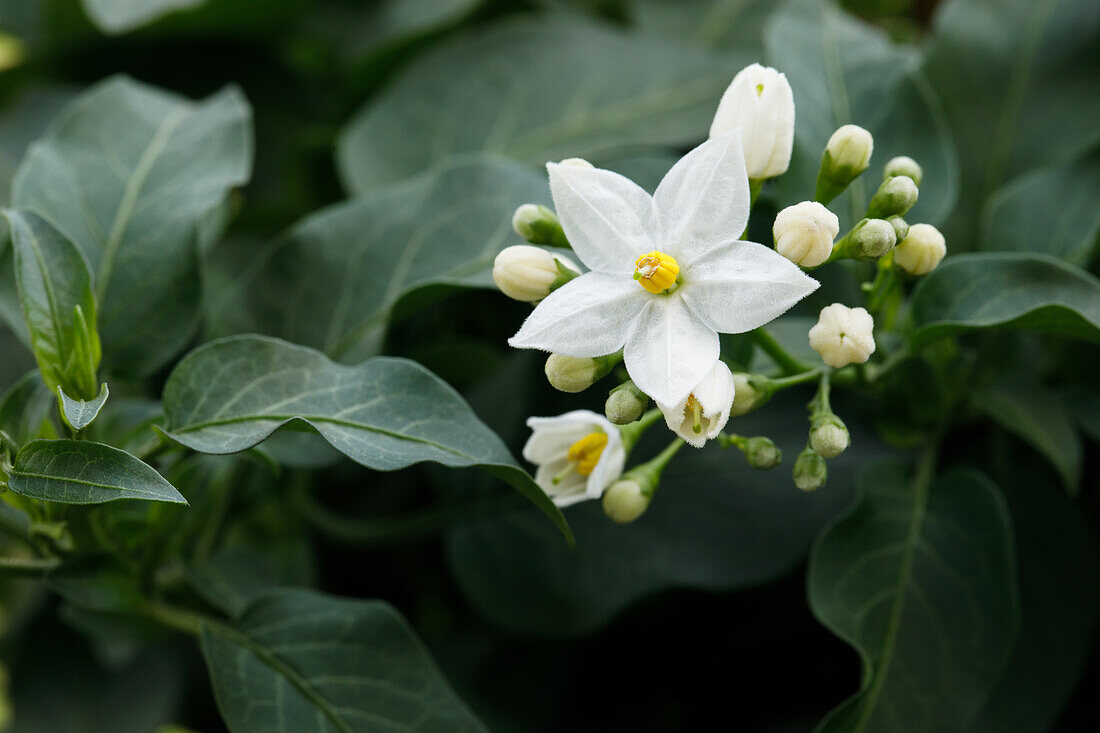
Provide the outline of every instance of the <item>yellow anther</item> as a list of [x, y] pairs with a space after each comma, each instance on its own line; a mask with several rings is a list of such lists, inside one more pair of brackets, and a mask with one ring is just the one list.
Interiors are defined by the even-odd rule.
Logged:
[[655, 294], [661, 293], [672, 287], [676, 282], [679, 275], [679, 265], [675, 258], [665, 253], [658, 251], [652, 251], [636, 259], [634, 278], [648, 291]]
[[587, 435], [574, 443], [569, 449], [567, 455], [569, 461], [573, 463], [578, 474], [585, 476], [589, 476], [596, 466], [608, 441], [608, 436], [600, 432], [595, 432]]

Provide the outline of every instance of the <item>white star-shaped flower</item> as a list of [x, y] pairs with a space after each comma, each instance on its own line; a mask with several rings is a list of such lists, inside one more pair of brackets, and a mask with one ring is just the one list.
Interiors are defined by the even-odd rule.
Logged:
[[713, 367], [719, 356], [719, 333], [743, 333], [770, 322], [818, 287], [818, 283], [769, 247], [740, 240], [750, 209], [749, 187], [738, 129], [707, 141], [687, 154], [668, 172], [652, 196], [625, 177], [606, 170], [550, 163], [548, 167], [552, 196], [564, 231], [577, 256], [591, 270], [554, 291], [536, 307], [509, 344], [517, 348], [533, 348], [578, 357], [596, 357], [624, 349], [625, 367], [637, 386], [659, 403], [674, 405], [684, 400]]

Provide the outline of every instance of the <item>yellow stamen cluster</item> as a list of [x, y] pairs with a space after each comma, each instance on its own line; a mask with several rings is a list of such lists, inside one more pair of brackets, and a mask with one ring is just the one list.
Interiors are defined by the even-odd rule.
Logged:
[[676, 259], [665, 253], [658, 251], [652, 251], [636, 259], [634, 278], [648, 291], [655, 294], [661, 293], [669, 289], [676, 283], [680, 269]]
[[605, 433], [595, 432], [585, 436], [573, 444], [568, 451], [567, 456], [579, 475], [588, 476], [593, 472], [608, 442], [608, 437]]

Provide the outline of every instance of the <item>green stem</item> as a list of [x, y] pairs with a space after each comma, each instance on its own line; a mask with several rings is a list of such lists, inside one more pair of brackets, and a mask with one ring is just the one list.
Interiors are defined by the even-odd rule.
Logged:
[[817, 380], [822, 373], [822, 369], [811, 369], [811, 370], [785, 377], [776, 378], [769, 381], [770, 386], [776, 391], [799, 385]]
[[803, 363], [788, 353], [782, 345], [769, 333], [762, 326], [751, 332], [756, 343], [787, 375], [796, 375], [811, 370], [811, 367]]
[[224, 626], [220, 621], [214, 618], [151, 600], [144, 605], [143, 609], [148, 617], [169, 628], [185, 633], [196, 635], [200, 633], [202, 624], [206, 623]]
[[640, 419], [632, 423], [625, 425], [619, 426], [625, 452], [629, 454], [637, 443], [645, 433], [656, 421], [662, 417], [662, 413], [658, 408], [653, 408], [645, 413]]
[[809, 405], [811, 417], [821, 414], [831, 414], [832, 410], [830, 402], [830, 394], [831, 390], [830, 377], [830, 372], [827, 370], [822, 370], [820, 377], [820, 382], [818, 390]]
[[0, 557], [0, 577], [9, 578], [20, 578], [39, 579], [46, 573], [59, 565], [59, 561], [55, 559], [31, 558], [20, 558]]

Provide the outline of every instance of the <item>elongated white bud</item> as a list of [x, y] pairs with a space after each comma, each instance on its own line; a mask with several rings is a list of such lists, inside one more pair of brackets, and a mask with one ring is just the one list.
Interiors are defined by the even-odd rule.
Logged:
[[747, 171], [749, 179], [765, 179], [780, 175], [788, 169], [793, 143], [795, 110], [792, 90], [784, 74], [773, 68], [753, 64], [739, 71], [723, 95], [710, 130], [712, 139], [740, 127]]
[[505, 295], [516, 300], [527, 302], [536, 302], [544, 298], [555, 289], [580, 274], [576, 265], [566, 257], [551, 254], [540, 248], [528, 245], [516, 245], [503, 249], [495, 258], [492, 276], [497, 286]]

